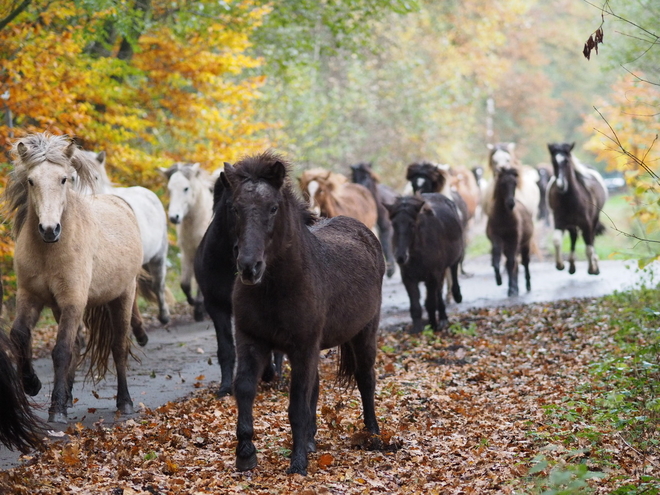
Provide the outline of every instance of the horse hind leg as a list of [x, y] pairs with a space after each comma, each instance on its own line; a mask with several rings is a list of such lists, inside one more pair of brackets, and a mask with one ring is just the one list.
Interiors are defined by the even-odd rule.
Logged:
[[442, 291], [438, 287], [438, 283], [434, 280], [426, 282], [426, 294], [425, 307], [429, 320], [429, 324], [434, 331], [438, 329], [438, 322], [436, 318], [436, 314], [438, 303], [437, 298], [442, 299]]
[[570, 239], [570, 243], [569, 266], [569, 274], [574, 274], [576, 270], [575, 265], [575, 247], [578, 235], [577, 228], [571, 228], [567, 230], [569, 230]]
[[132, 332], [135, 337], [138, 344], [143, 348], [148, 342], [148, 336], [144, 327], [143, 321], [137, 302], [137, 292], [135, 298], [134, 298], [132, 307], [130, 324]]
[[132, 414], [134, 411], [133, 403], [128, 389], [127, 380], [127, 364], [130, 341], [128, 332], [131, 325], [134, 303], [134, 290], [127, 290], [123, 295], [108, 304], [108, 308], [110, 312], [112, 337], [111, 346], [111, 350], [115, 366], [117, 378], [117, 395], [116, 404], [118, 411], [122, 414]]
[[521, 247], [521, 261], [525, 271], [526, 290], [531, 292], [531, 278], [529, 269], [530, 257], [530, 249], [529, 245], [525, 245]]
[[[456, 303], [462, 303], [462, 295], [459, 283], [458, 276], [458, 272], [459, 264], [454, 264], [456, 265], [451, 266], [451, 281], [452, 279], [451, 289], [452, 295]], [[462, 260], [460, 263], [462, 267]]]
[[147, 266], [152, 279], [152, 288], [156, 297], [159, 309], [158, 320], [164, 325], [170, 322], [170, 310], [167, 302], [166, 293], [166, 256], [164, 255], [156, 260], [150, 261]]
[[224, 397], [232, 394], [232, 386], [235, 358], [235, 352], [234, 341], [232, 333], [231, 316], [231, 306], [216, 303], [212, 305], [207, 304], [207, 310], [214, 324], [217, 344], [217, 357], [221, 372], [221, 383], [219, 388], [216, 393], [217, 398]]
[[593, 275], [599, 275], [598, 256], [595, 251], [594, 246], [594, 237], [593, 233], [588, 233], [583, 231], [583, 238], [585, 242], [586, 248], [586, 254], [588, 261], [588, 274]]

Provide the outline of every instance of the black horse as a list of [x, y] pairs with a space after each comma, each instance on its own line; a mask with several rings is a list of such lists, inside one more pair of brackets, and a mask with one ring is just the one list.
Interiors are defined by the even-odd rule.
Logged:
[[359, 163], [351, 166], [352, 181], [365, 187], [371, 192], [376, 202], [378, 210], [378, 215], [377, 224], [379, 237], [386, 261], [387, 265], [387, 276], [390, 277], [394, 274], [396, 265], [393, 254], [392, 247], [392, 226], [385, 204], [391, 204], [396, 198], [396, 193], [385, 186], [379, 183], [378, 179], [372, 170], [370, 164], [364, 163]]
[[[433, 330], [443, 329], [449, 324], [442, 295], [443, 283], [447, 269], [451, 271], [451, 289], [453, 298], [457, 302], [463, 301], [458, 280], [458, 268], [464, 256], [464, 242], [463, 225], [455, 203], [445, 196], [437, 193], [426, 193], [418, 196], [400, 198], [392, 205], [387, 207], [393, 224], [395, 257], [401, 271], [402, 280], [410, 298], [410, 309], [412, 320], [411, 333], [420, 333], [423, 329], [419, 283], [424, 282], [426, 286], [426, 308], [430, 324]], [[436, 310], [439, 316], [436, 321]]]
[[25, 452], [42, 444], [41, 439], [45, 431], [43, 423], [33, 414], [22, 386], [22, 382], [11, 360], [12, 346], [9, 338], [4, 329], [0, 327], [0, 442], [11, 450], [16, 449]]
[[515, 198], [515, 193], [519, 180], [519, 175], [517, 169], [509, 168], [498, 171], [494, 179], [495, 183], [491, 213], [488, 217], [486, 232], [492, 246], [491, 255], [497, 286], [502, 285], [500, 270], [501, 256], [503, 252], [506, 259], [506, 268], [509, 280], [508, 296], [517, 296], [519, 292], [518, 285], [518, 254], [520, 254], [522, 264], [525, 270], [526, 289], [531, 291], [531, 282], [529, 269], [530, 253], [530, 248], [533, 236], [534, 225], [532, 215], [522, 203]]
[[[232, 313], [232, 294], [236, 271], [235, 245], [237, 240], [235, 215], [232, 211], [232, 195], [225, 175], [222, 171], [215, 183], [213, 193], [213, 206], [214, 216], [197, 249], [194, 262], [195, 277], [203, 298], [204, 307], [213, 321], [218, 345], [217, 356], [221, 371], [221, 383], [216, 395], [222, 397], [231, 394], [235, 359], [235, 352], [231, 321]], [[275, 367], [269, 366], [264, 370], [263, 381], [270, 381], [276, 376], [281, 376], [282, 361], [283, 355], [278, 352], [275, 356]]]
[[563, 270], [564, 266], [561, 250], [563, 231], [568, 230], [570, 235], [571, 243], [571, 251], [569, 257], [569, 274], [575, 273], [575, 246], [579, 229], [582, 233], [586, 248], [586, 252], [589, 264], [588, 273], [595, 275], [599, 274], [598, 259], [594, 249], [594, 242], [595, 236], [605, 231], [604, 227], [599, 220], [599, 215], [608, 196], [607, 189], [602, 178], [598, 172], [580, 163], [571, 153], [575, 143], [555, 143], [547, 145], [552, 159], [554, 175], [548, 186], [548, 203], [553, 213], [555, 232], [553, 241], [555, 250], [557, 270]]
[[376, 380], [374, 369], [385, 263], [379, 240], [365, 225], [354, 219], [341, 216], [309, 225], [312, 214], [294, 191], [288, 176], [288, 165], [274, 152], [267, 152], [241, 160], [235, 167], [226, 166], [225, 171], [232, 190], [237, 220], [237, 279], [234, 288], [235, 331], [238, 365], [233, 387], [238, 409], [236, 464], [238, 470], [249, 470], [257, 465], [256, 449], [253, 443], [253, 409], [257, 380], [267, 363], [272, 349], [286, 352], [291, 366], [289, 417], [294, 439], [289, 473], [307, 474], [307, 453], [315, 450], [316, 414], [319, 389], [318, 365], [320, 350], [340, 346], [339, 376], [347, 381], [355, 379], [361, 395], [365, 425], [376, 448], [380, 442], [374, 402]]
[[457, 191], [450, 189], [447, 184], [448, 179], [447, 174], [436, 165], [429, 162], [416, 162], [409, 165], [406, 172], [406, 179], [411, 183], [414, 193], [442, 193], [449, 198], [454, 201], [458, 209], [461, 222], [464, 228], [467, 226], [469, 215], [467, 204]]

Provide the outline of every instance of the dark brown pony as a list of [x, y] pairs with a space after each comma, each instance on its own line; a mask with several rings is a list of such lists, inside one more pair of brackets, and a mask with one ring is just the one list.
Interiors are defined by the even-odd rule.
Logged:
[[[412, 321], [411, 333], [420, 333], [423, 329], [419, 282], [425, 282], [427, 292], [425, 305], [431, 327], [436, 330], [445, 328], [449, 324], [442, 295], [443, 282], [448, 268], [451, 273], [451, 291], [456, 302], [461, 302], [462, 297], [458, 280], [458, 267], [464, 256], [464, 241], [463, 228], [455, 203], [445, 196], [437, 193], [429, 193], [416, 196], [399, 198], [393, 205], [387, 207], [393, 224], [395, 257], [400, 268], [403, 282], [409, 296]], [[436, 311], [439, 317], [436, 321]]]
[[225, 170], [232, 192], [237, 221], [237, 277], [233, 295], [236, 347], [238, 364], [234, 384], [234, 393], [238, 409], [236, 464], [238, 470], [249, 470], [257, 465], [256, 449], [253, 443], [253, 407], [258, 379], [268, 364], [271, 351], [278, 350], [287, 354], [291, 367], [289, 418], [294, 439], [289, 473], [307, 474], [307, 453], [315, 450], [316, 414], [319, 389], [318, 363], [320, 350], [340, 346], [339, 374], [345, 381], [355, 379], [361, 395], [365, 426], [377, 446], [379, 430], [374, 408], [375, 380], [374, 366], [377, 349], [377, 337], [385, 263], [379, 241], [365, 225], [355, 219], [339, 216], [309, 226], [311, 213], [295, 193], [288, 178], [287, 164], [276, 153], [267, 152], [241, 160], [235, 167], [227, 165]]
[[514, 168], [502, 168], [496, 173], [491, 212], [488, 218], [486, 233], [492, 245], [491, 255], [497, 286], [501, 285], [500, 263], [502, 252], [506, 259], [506, 268], [509, 280], [508, 296], [517, 296], [519, 292], [518, 285], [518, 253], [525, 270], [526, 289], [531, 291], [531, 285], [529, 268], [530, 250], [534, 227], [532, 215], [522, 203], [514, 197], [519, 184], [519, 171]]
[[594, 249], [594, 240], [596, 235], [604, 232], [604, 227], [599, 220], [599, 214], [608, 196], [607, 189], [602, 178], [598, 172], [580, 163], [571, 153], [575, 143], [555, 143], [547, 145], [552, 159], [554, 174], [548, 186], [548, 203], [553, 213], [555, 229], [553, 242], [556, 256], [556, 266], [557, 270], [563, 270], [564, 266], [561, 250], [562, 239], [564, 230], [569, 230], [571, 242], [571, 251], [569, 257], [569, 274], [575, 273], [575, 246], [579, 229], [582, 233], [586, 248], [586, 252], [589, 264], [588, 273], [595, 275], [599, 274], [598, 259]]
[[396, 265], [393, 254], [392, 247], [392, 227], [388, 212], [385, 205], [390, 204], [395, 200], [387, 190], [382, 187], [377, 176], [373, 171], [370, 165], [366, 163], [359, 163], [351, 166], [352, 181], [363, 186], [369, 190], [374, 198], [378, 209], [377, 223], [379, 238], [384, 252], [387, 265], [387, 276], [390, 277], [394, 274]]

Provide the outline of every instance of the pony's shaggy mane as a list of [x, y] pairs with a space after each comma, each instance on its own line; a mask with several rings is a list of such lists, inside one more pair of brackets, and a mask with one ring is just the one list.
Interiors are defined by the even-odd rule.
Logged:
[[273, 166], [278, 162], [284, 166], [286, 171], [284, 184], [282, 188], [282, 192], [286, 197], [295, 210], [299, 211], [306, 226], [313, 225], [319, 218], [309, 210], [308, 205], [302, 198], [293, 186], [290, 178], [291, 174], [291, 164], [279, 154], [272, 150], [268, 150], [259, 154], [251, 155], [244, 158], [235, 164], [236, 175], [241, 182], [253, 181], [251, 182], [270, 181], [273, 177]]
[[[85, 186], [95, 192], [97, 185], [93, 173], [95, 165], [85, 153], [74, 146], [71, 139], [67, 136], [56, 136], [45, 133], [37, 133], [21, 138], [14, 142], [12, 149], [14, 168], [9, 175], [7, 184], [3, 196], [3, 213], [6, 218], [14, 218], [14, 235], [17, 236], [25, 222], [27, 216], [28, 196], [27, 179], [30, 171], [35, 167], [45, 162], [62, 167], [66, 170], [74, 189], [79, 190]], [[74, 184], [74, 171], [78, 179]]]

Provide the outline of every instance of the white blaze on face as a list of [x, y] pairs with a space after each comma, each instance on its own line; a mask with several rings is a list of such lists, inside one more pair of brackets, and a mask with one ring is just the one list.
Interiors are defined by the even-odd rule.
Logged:
[[511, 155], [507, 152], [503, 150], [498, 149], [493, 153], [492, 157], [492, 161], [495, 169], [498, 170], [512, 167], [511, 166]]
[[313, 180], [308, 183], [307, 188], [309, 195], [309, 199], [310, 209], [316, 213], [316, 214], [320, 215], [320, 207], [316, 204], [315, 200], [315, 196], [320, 186], [317, 180]]
[[[564, 191], [566, 186], [565, 183], [565, 178], [563, 174], [564, 173], [560, 173], [556, 180], [556, 184], [559, 189], [559, 190]], [[560, 165], [566, 160], [566, 157], [562, 154], [558, 153], [554, 155], [554, 158], [557, 164]]]
[[417, 189], [421, 189], [424, 186], [425, 180], [424, 178], [419, 177], [416, 179], [416, 183]]

